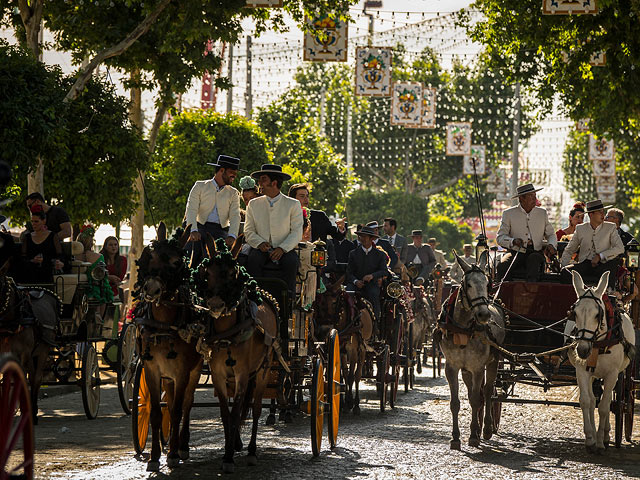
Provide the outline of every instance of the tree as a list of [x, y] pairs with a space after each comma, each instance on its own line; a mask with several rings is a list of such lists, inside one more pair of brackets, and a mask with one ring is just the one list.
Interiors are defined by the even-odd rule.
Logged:
[[[484, 44], [490, 59], [490, 64], [511, 82], [519, 81], [534, 94], [541, 107], [548, 112], [552, 111], [554, 97], [557, 93], [562, 101], [562, 107], [573, 119], [590, 118], [592, 130], [600, 134], [629, 128], [637, 133], [640, 120], [640, 97], [631, 93], [637, 91], [640, 60], [640, 1], [597, 0], [598, 13], [594, 15], [542, 15], [540, 0], [476, 0], [462, 17], [472, 38]], [[601, 66], [590, 65], [590, 58], [601, 53], [606, 56], [606, 64]], [[482, 17], [473, 12], [479, 11]]]
[[216, 163], [218, 155], [223, 154], [238, 157], [241, 161], [240, 168], [248, 173], [260, 169], [261, 165], [269, 162], [264, 135], [253, 122], [233, 113], [224, 115], [208, 110], [196, 110], [183, 112], [161, 127], [152, 164], [148, 172], [146, 185], [149, 204], [156, 220], [162, 220], [172, 227], [178, 226], [182, 223], [188, 195], [195, 181], [213, 177], [215, 169], [206, 163]]
[[64, 76], [59, 69], [48, 67], [38, 62], [21, 49], [0, 42], [0, 106], [5, 115], [0, 116], [0, 137], [6, 147], [0, 154], [0, 158], [13, 165], [14, 179], [19, 189], [19, 194], [7, 211], [14, 221], [25, 221], [28, 213], [25, 207], [27, 173], [35, 167], [36, 159], [41, 155], [48, 170], [46, 199], [53, 199], [68, 211], [73, 223], [93, 222], [117, 224], [130, 215], [136, 201], [131, 185], [147, 162], [146, 145], [139, 130], [129, 123], [127, 116], [128, 102], [115, 94], [113, 86], [94, 79], [89, 82], [81, 99], [67, 105], [62, 101], [73, 78]]

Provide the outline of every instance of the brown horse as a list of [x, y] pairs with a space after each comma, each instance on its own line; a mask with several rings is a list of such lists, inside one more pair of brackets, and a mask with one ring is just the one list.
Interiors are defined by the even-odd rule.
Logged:
[[[315, 336], [317, 340], [324, 340], [332, 327], [339, 331], [342, 375], [346, 382], [345, 408], [349, 410], [353, 409], [354, 414], [360, 414], [359, 399], [359, 384], [364, 367], [367, 348], [367, 342], [372, 338], [374, 316], [373, 309], [367, 301], [362, 298], [358, 303], [357, 307], [358, 312], [354, 315], [349, 304], [348, 294], [343, 291], [342, 284], [344, 275], [328, 286], [326, 292], [317, 295], [314, 310]], [[355, 383], [355, 396], [353, 392]]]
[[[38, 410], [37, 401], [45, 364], [50, 347], [42, 339], [42, 335], [36, 322], [36, 318], [40, 320], [40, 324], [55, 324], [57, 306], [55, 296], [44, 293], [40, 299], [30, 299], [28, 293], [20, 291], [11, 277], [7, 275], [10, 267], [14, 244], [12, 237], [8, 234], [0, 233], [0, 257], [3, 262], [0, 273], [0, 353], [9, 352], [16, 356], [26, 375], [29, 383], [33, 418], [34, 424], [37, 424], [37, 414]], [[35, 318], [24, 318], [27, 312], [35, 315]], [[53, 339], [56, 333], [52, 332], [47, 338]]]
[[[241, 242], [236, 242], [231, 253], [221, 239], [216, 244], [209, 235], [206, 249], [209, 258], [202, 261], [193, 279], [208, 312], [208, 323], [206, 339], [209, 350], [209, 363], [213, 384], [220, 403], [220, 411], [225, 433], [225, 453], [223, 459], [223, 471], [231, 474], [234, 470], [234, 452], [243, 449], [240, 434], [241, 427], [251, 405], [253, 422], [250, 442], [248, 446], [248, 465], [257, 465], [256, 446], [257, 429], [262, 407], [262, 399], [269, 376], [273, 353], [273, 342], [277, 333], [277, 306], [274, 301], [260, 301], [260, 292], [255, 281], [234, 261]], [[230, 412], [228, 400], [233, 396], [233, 405]]]
[[160, 432], [162, 421], [161, 404], [161, 389], [163, 381], [168, 390], [171, 428], [167, 466], [178, 467], [180, 459], [185, 460], [189, 458], [189, 418], [202, 368], [203, 359], [196, 349], [196, 339], [185, 341], [177, 332], [181, 329], [186, 330], [197, 322], [190, 302], [189, 271], [183, 257], [183, 247], [186, 242], [186, 234], [179, 239], [166, 240], [166, 227], [161, 223], [158, 229], [158, 239], [146, 247], [138, 261], [138, 280], [134, 294], [141, 299], [134, 313], [136, 323], [140, 326], [141, 340], [140, 347], [151, 403], [152, 448], [147, 471], [158, 471], [161, 451]]

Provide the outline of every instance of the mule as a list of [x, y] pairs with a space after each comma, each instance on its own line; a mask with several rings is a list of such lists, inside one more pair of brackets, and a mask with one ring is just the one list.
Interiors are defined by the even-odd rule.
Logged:
[[[248, 465], [257, 466], [257, 428], [262, 409], [262, 399], [268, 382], [273, 356], [273, 344], [277, 334], [277, 306], [270, 301], [259, 301], [260, 292], [255, 281], [235, 262], [236, 250], [229, 252], [223, 240], [217, 240], [217, 246], [209, 234], [206, 240], [207, 259], [202, 262], [193, 278], [206, 306], [208, 327], [205, 337], [209, 351], [209, 365], [213, 384], [220, 403], [220, 412], [225, 434], [225, 450], [222, 467], [225, 473], [234, 473], [234, 453], [243, 449], [240, 433], [242, 425], [247, 416], [249, 408], [252, 408], [252, 428], [248, 451]], [[229, 397], [233, 397], [233, 407], [229, 408]]]
[[342, 376], [346, 383], [345, 403], [344, 407], [346, 411], [351, 411], [355, 414], [360, 414], [359, 384], [362, 376], [367, 350], [367, 342], [371, 339], [373, 332], [373, 321], [374, 315], [372, 306], [364, 298], [360, 302], [360, 308], [355, 319], [347, 300], [347, 293], [343, 291], [342, 284], [344, 275], [328, 286], [325, 292], [317, 295], [314, 310], [315, 314], [314, 319], [316, 340], [324, 341], [332, 327], [336, 328], [339, 333]]
[[[625, 313], [620, 313], [621, 325], [613, 327], [611, 332], [607, 326], [605, 306], [602, 297], [607, 287], [609, 276], [608, 271], [603, 274], [595, 288], [585, 287], [583, 280], [578, 272], [572, 271], [573, 283], [578, 299], [571, 309], [575, 321], [576, 347], [569, 350], [569, 359], [576, 369], [576, 376], [580, 394], [580, 405], [583, 415], [586, 451], [602, 453], [609, 442], [610, 426], [610, 406], [612, 398], [612, 392], [617, 382], [619, 373], [625, 370], [635, 352], [635, 333], [631, 318]], [[603, 390], [598, 407], [599, 417], [599, 424], [596, 432], [594, 410], [597, 404], [591, 383], [597, 378], [603, 380]], [[593, 354], [596, 364], [590, 372], [587, 360]], [[607, 351], [607, 355], [598, 355], [605, 347]], [[610, 341], [606, 338], [609, 333], [613, 333]]]
[[[445, 372], [451, 393], [450, 406], [453, 421], [452, 438], [450, 442], [450, 449], [460, 450], [461, 446], [458, 419], [460, 405], [458, 372], [462, 370], [462, 377], [467, 387], [469, 400], [472, 409], [471, 428], [468, 444], [474, 447], [479, 446], [481, 429], [485, 440], [490, 439], [494, 432], [491, 403], [495, 379], [497, 375], [499, 355], [486, 341], [491, 340], [499, 345], [503, 343], [505, 335], [505, 320], [503, 311], [488, 301], [488, 278], [484, 271], [487, 263], [487, 256], [483, 255], [477, 265], [470, 265], [454, 251], [456, 260], [464, 272], [455, 303], [452, 317], [441, 328], [436, 336], [446, 360]], [[484, 416], [484, 429], [481, 423]], [[484, 415], [481, 414], [484, 404]]]
[[162, 423], [161, 400], [161, 389], [163, 381], [168, 391], [171, 426], [167, 464], [172, 469], [189, 458], [189, 424], [190, 414], [203, 363], [202, 357], [196, 348], [197, 338], [191, 338], [186, 341], [177, 333], [181, 329], [187, 329], [196, 321], [190, 300], [189, 281], [189, 271], [183, 257], [187, 237], [184, 233], [180, 239], [166, 239], [166, 228], [160, 223], [157, 239], [144, 249], [138, 262], [138, 280], [134, 294], [141, 299], [134, 313], [136, 322], [140, 327], [140, 349], [150, 396], [151, 409], [152, 445], [147, 471], [159, 472], [161, 451], [160, 432]]

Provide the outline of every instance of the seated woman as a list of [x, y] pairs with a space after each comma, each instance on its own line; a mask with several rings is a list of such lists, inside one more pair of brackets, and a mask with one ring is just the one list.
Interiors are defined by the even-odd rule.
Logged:
[[556, 230], [556, 236], [558, 241], [562, 240], [565, 236], [569, 241], [571, 236], [575, 233], [576, 226], [584, 222], [585, 208], [585, 202], [576, 202], [570, 211], [569, 216], [569, 225], [563, 229]]
[[119, 288], [127, 272], [127, 258], [119, 254], [119, 243], [117, 238], [113, 236], [109, 236], [105, 240], [103, 247], [100, 252], [104, 256], [108, 274], [108, 281], [112, 289], [114, 298], [120, 297], [120, 293]]
[[106, 306], [105, 304], [113, 301], [114, 295], [107, 276], [98, 284], [92, 278], [91, 274], [97, 268], [100, 263], [105, 264], [104, 255], [92, 251], [94, 240], [95, 231], [92, 225], [86, 225], [81, 228], [80, 232], [75, 240], [83, 244], [84, 249], [83, 253], [75, 256], [75, 259], [91, 264], [87, 267], [86, 274], [91, 285], [87, 293], [88, 297], [98, 301], [100, 304], [100, 315], [103, 316]]
[[24, 283], [53, 283], [53, 277], [54, 271], [61, 271], [64, 265], [61, 260], [62, 256], [62, 250], [58, 235], [46, 229], [46, 215], [41, 205], [32, 206], [31, 221], [33, 231], [24, 235], [22, 239], [22, 245], [21, 247], [24, 264], [19, 276], [19, 282]]

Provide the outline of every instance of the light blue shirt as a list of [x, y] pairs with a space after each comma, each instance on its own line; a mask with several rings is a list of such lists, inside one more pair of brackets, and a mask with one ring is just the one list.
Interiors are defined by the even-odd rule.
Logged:
[[[215, 205], [213, 209], [207, 218], [207, 222], [216, 223], [220, 224], [220, 220], [219, 215], [217, 208], [217, 205]], [[213, 177], [211, 181], [215, 188], [216, 188], [216, 192], [218, 192], [225, 187], [220, 188], [214, 178]]]
[[283, 193], [279, 193], [279, 194], [272, 198], [268, 197], [268, 201], [270, 205], [270, 207], [273, 207], [276, 202], [281, 198], [282, 194]]

